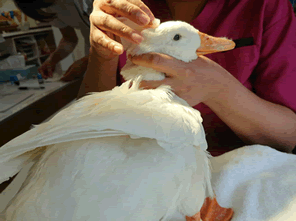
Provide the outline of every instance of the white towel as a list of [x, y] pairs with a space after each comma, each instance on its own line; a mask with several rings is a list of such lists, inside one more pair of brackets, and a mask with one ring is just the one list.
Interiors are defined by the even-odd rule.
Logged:
[[[257, 145], [250, 146], [245, 146], [224, 154], [220, 156], [211, 158], [212, 172], [212, 182], [213, 188], [216, 194], [219, 205], [226, 208], [233, 208], [234, 214], [232, 221], [296, 221], [296, 155], [289, 154], [280, 152], [267, 146]], [[171, 221], [187, 221], [181, 214], [176, 213]]]
[[296, 156], [291, 154], [283, 153], [266, 146], [258, 145], [253, 145], [240, 148], [211, 159], [212, 167], [212, 183], [217, 196], [217, 200], [222, 207], [231, 207], [234, 211], [234, 215], [232, 221], [296, 221]]

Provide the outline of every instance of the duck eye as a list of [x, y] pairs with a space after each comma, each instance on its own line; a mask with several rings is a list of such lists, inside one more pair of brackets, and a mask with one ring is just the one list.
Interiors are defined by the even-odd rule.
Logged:
[[177, 41], [182, 37], [180, 36], [182, 35], [176, 34], [173, 39], [173, 40]]

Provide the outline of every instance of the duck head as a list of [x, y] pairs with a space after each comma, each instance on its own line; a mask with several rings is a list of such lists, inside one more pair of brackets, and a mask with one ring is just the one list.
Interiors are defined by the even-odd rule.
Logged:
[[[214, 37], [201, 32], [188, 23], [180, 21], [169, 21], [160, 24], [159, 20], [155, 19], [153, 28], [139, 26], [136, 24], [125, 18], [119, 18], [119, 20], [134, 29], [140, 32], [145, 39], [138, 45], [121, 38], [123, 46], [127, 53], [127, 55], [138, 55], [151, 52], [163, 53], [185, 62], [189, 62], [196, 59], [200, 55], [210, 54], [213, 53], [231, 50], [235, 47], [235, 43], [231, 40], [225, 37]], [[131, 68], [137, 68], [132, 64], [127, 61], [127, 67], [124, 68], [122, 74], [126, 80], [132, 77], [126, 77], [126, 71], [130, 71]], [[163, 76], [159, 79], [144, 77], [145, 80], [163, 80]], [[141, 70], [133, 70], [144, 75], [145, 69], [141, 68]]]

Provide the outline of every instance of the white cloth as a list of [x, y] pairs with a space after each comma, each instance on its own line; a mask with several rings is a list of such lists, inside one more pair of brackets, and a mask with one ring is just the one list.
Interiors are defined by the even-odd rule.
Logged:
[[[226, 208], [231, 208], [235, 211], [232, 221], [296, 221], [296, 155], [289, 154], [280, 152], [269, 147], [260, 145], [253, 145], [240, 148], [211, 159], [212, 169], [212, 182], [213, 188], [216, 194], [219, 205]], [[176, 213], [171, 221], [185, 221], [185, 218]]]
[[240, 148], [211, 159], [212, 169], [212, 181], [214, 190], [217, 196], [217, 200], [222, 207], [231, 207], [234, 211], [234, 215], [232, 221], [296, 221], [296, 156], [291, 154], [283, 153], [266, 146], [257, 145], [253, 145]]

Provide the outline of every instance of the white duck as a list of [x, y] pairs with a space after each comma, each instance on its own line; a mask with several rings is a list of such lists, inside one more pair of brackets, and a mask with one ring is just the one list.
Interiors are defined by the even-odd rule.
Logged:
[[[0, 148], [0, 184], [19, 172], [18, 176], [25, 176], [25, 181], [12, 199], [7, 199], [2, 193], [3, 212], [6, 221], [47, 221], [51, 220], [68, 221], [109, 221], [119, 220], [168, 221], [177, 210], [185, 216], [192, 216], [200, 210], [208, 191], [209, 196], [213, 196], [210, 180], [210, 173], [206, 141], [200, 113], [174, 94], [167, 85], [153, 90], [141, 90], [139, 87], [140, 77], [126, 82], [110, 91], [91, 94], [82, 98], [72, 105], [60, 112], [49, 121], [38, 126], [11, 141]], [[218, 45], [210, 50], [198, 31], [184, 22], [170, 22], [161, 24], [158, 28], [142, 31], [146, 39], [141, 46], [131, 47], [129, 52], [142, 53], [150, 51], [165, 52], [168, 47], [168, 54], [182, 60], [189, 61], [195, 59], [197, 48], [204, 53], [217, 51]], [[162, 74], [144, 70], [144, 79], [162, 79]], [[158, 43], [157, 36], [163, 43], [156, 46], [145, 48], [147, 44], [153, 44], [149, 37]], [[227, 47], [221, 46], [220, 51], [230, 49], [229, 40], [223, 39], [220, 43], [226, 42]], [[176, 45], [175, 34], [182, 35]], [[133, 69], [131, 65], [122, 72], [126, 78], [126, 69]], [[216, 38], [206, 36], [215, 43]], [[190, 41], [186, 40], [186, 35]]]

